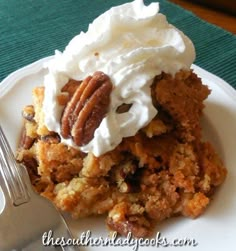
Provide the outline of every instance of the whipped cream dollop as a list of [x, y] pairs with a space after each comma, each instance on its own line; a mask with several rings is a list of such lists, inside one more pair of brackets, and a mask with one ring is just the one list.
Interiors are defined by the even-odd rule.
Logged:
[[[55, 131], [60, 134], [60, 121], [64, 107], [60, 106], [57, 102], [57, 96], [61, 94], [61, 88], [71, 79], [82, 80], [96, 71], [102, 71], [110, 77], [113, 85], [108, 112], [102, 121], [99, 127], [95, 130], [94, 137], [87, 145], [83, 145], [80, 149], [85, 152], [92, 152], [95, 156], [99, 156], [113, 149], [121, 142], [123, 138], [135, 135], [139, 129], [147, 125], [155, 116], [157, 112], [152, 103], [150, 87], [155, 77], [163, 72], [168, 73], [173, 75], [181, 69], [189, 69], [195, 58], [195, 50], [193, 45], [189, 38], [185, 36], [182, 32], [167, 22], [166, 17], [159, 13], [159, 4], [155, 3], [145, 6], [142, 0], [135, 0], [135, 1], [112, 8], [97, 18], [90, 24], [87, 33], [82, 32], [71, 40], [63, 53], [56, 51], [55, 56], [47, 65], [49, 71], [44, 80], [45, 88], [45, 96], [43, 104], [43, 108], [45, 116], [45, 124], [49, 130]], [[124, 104], [133, 104], [128, 111], [124, 113], [117, 113], [117, 108]], [[62, 142], [74, 147], [76, 147], [71, 139], [62, 139]]]

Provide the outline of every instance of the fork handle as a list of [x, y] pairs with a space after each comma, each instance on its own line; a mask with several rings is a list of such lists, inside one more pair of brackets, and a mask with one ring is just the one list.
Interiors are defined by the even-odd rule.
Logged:
[[11, 201], [14, 206], [18, 206], [29, 201], [29, 195], [28, 193], [26, 184], [25, 184], [18, 164], [16, 161], [9, 144], [0, 125], [0, 174], [1, 174], [8, 192]]

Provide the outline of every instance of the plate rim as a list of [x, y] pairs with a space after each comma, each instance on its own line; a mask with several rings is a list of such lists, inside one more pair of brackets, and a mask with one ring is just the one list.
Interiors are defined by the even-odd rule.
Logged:
[[[12, 73], [0, 83], [0, 100], [1, 102], [1, 97], [4, 98], [4, 96], [10, 92], [12, 87], [13, 88], [17, 85], [17, 81], [20, 81], [22, 77], [23, 78], [31, 75], [32, 74], [36, 74], [42, 70], [43, 68], [44, 63], [48, 61], [52, 56], [51, 57], [47, 57], [39, 60], [16, 71]], [[232, 107], [236, 107], [236, 90], [233, 89], [227, 82], [213, 74], [205, 70], [198, 66], [194, 65], [192, 65], [192, 69], [202, 78], [202, 74], [207, 81], [208, 79], [210, 83], [213, 83], [213, 86], [219, 86], [220, 90], [221, 91], [229, 97], [230, 103], [234, 106]], [[192, 236], [198, 238], [199, 238], [198, 233], [198, 232], [194, 233], [191, 233], [191, 238]], [[1, 90], [2, 90], [6, 91], [4, 95], [2, 95]], [[204, 222], [204, 216], [201, 216], [200, 221], [203, 220]], [[94, 251], [93, 247], [89, 246], [87, 247], [89, 251], [91, 247]], [[113, 250], [113, 246], [107, 246], [112, 250]], [[8, 87], [5, 87], [1, 86], [2, 83]], [[73, 226], [70, 225], [70, 227], [73, 232]], [[125, 246], [125, 250], [127, 250], [128, 246]], [[204, 246], [203, 245], [203, 249], [199, 249], [204, 251]], [[12, 84], [11, 81], [16, 81]], [[184, 218], [180, 221], [183, 222]], [[103, 229], [102, 231], [105, 229], [103, 225]], [[213, 248], [215, 248], [215, 245], [213, 245]], [[144, 250], [141, 247], [140, 250]], [[178, 227], [178, 223], [176, 226]], [[162, 248], [159, 250], [163, 250]], [[169, 250], [168, 248], [165, 250]], [[225, 182], [224, 184], [221, 185], [225, 185]], [[202, 241], [202, 239], [199, 239], [200, 240]], [[149, 249], [153, 250], [152, 248]], [[31, 69], [32, 66], [32, 71]], [[4, 88], [9, 88], [7, 89]]]
[[[19, 80], [31, 74], [34, 74], [38, 72], [44, 68], [44, 64], [54, 57], [55, 56], [49, 56], [40, 59], [23, 67], [18, 69], [10, 74], [0, 82], [0, 99], [6, 95], [15, 85]], [[30, 74], [29, 72], [30, 70]]]

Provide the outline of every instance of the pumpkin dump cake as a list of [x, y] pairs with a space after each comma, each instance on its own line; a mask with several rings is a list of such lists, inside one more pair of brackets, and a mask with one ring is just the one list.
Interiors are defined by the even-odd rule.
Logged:
[[146, 7], [141, 0], [131, 2], [111, 9], [100, 16], [90, 25], [88, 31], [73, 38], [63, 53], [57, 51], [54, 58], [47, 63], [48, 72], [44, 80], [44, 86], [33, 89], [33, 104], [23, 108], [24, 129], [17, 155], [18, 161], [26, 165], [33, 185], [37, 192], [51, 200], [62, 211], [70, 212], [75, 218], [93, 215], [107, 214], [106, 225], [124, 236], [130, 231], [136, 237], [149, 236], [158, 222], [170, 217], [180, 215], [195, 218], [204, 212], [216, 187], [225, 180], [226, 170], [210, 142], [202, 142], [200, 119], [204, 106], [203, 102], [211, 92], [190, 68], [195, 56], [193, 43], [180, 31], [168, 23], [164, 15], [159, 13], [159, 5], [155, 2]]

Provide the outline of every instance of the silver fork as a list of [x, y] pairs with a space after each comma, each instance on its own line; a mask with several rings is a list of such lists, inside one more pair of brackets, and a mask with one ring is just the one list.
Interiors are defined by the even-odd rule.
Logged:
[[[77, 246], [64, 245], [67, 243], [61, 242], [63, 238], [65, 241], [72, 240], [72, 236], [68, 228], [64, 219], [56, 209], [51, 202], [37, 194], [32, 189], [28, 174], [24, 166], [18, 165], [16, 161], [1, 127], [0, 125], [0, 183], [4, 196], [4, 206], [2, 212], [0, 210], [0, 251], [26, 251], [55, 250], [74, 251], [79, 250]], [[60, 238], [58, 243], [56, 243], [56, 238]]]

